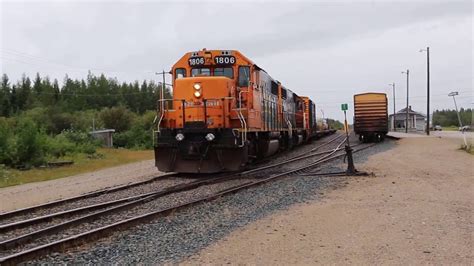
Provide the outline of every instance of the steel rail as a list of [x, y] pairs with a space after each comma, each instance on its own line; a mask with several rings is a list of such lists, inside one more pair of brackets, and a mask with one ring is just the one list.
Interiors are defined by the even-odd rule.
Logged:
[[[282, 162], [277, 163], [257, 168], [258, 169], [253, 169], [245, 171], [240, 173], [241, 175], [253, 173], [262, 170], [279, 166], [290, 163], [296, 161], [324, 154], [329, 153], [336, 151], [342, 150], [343, 148], [339, 147], [345, 142], [346, 138], [344, 138], [340, 144], [335, 148], [331, 150], [321, 152], [317, 153], [312, 153], [311, 154], [312, 150], [306, 155], [303, 154], [293, 157]], [[343, 135], [339, 135], [341, 136], [335, 138], [326, 144], [328, 144], [334, 141]]]
[[[289, 176], [302, 170], [308, 169], [337, 158], [345, 156], [345, 153], [334, 155], [337, 151], [336, 150], [329, 154], [308, 165], [271, 176], [267, 178], [245, 183], [229, 188], [220, 191], [209, 196], [204, 196], [186, 203], [171, 207], [147, 213], [95, 229], [36, 247], [26, 250], [1, 258], [0, 259], [0, 263], [7, 265], [13, 265], [34, 257], [46, 254], [51, 251], [59, 250], [80, 244], [86, 241], [91, 241], [111, 233], [119, 229], [128, 228], [136, 224], [145, 222], [160, 216], [164, 216], [177, 210], [192, 206], [199, 203], [212, 200], [224, 195], [232, 193], [251, 187], [262, 184], [281, 177]], [[352, 151], [355, 153], [375, 145], [375, 144], [363, 148]]]
[[[50, 221], [54, 218], [67, 217], [81, 212], [88, 211], [92, 211], [98, 209], [104, 208], [118, 204], [135, 200], [153, 195], [160, 194], [166, 195], [170, 193], [180, 192], [186, 190], [195, 188], [197, 186], [208, 184], [209, 181], [215, 179], [222, 179], [222, 177], [215, 178], [209, 178], [197, 180], [188, 183], [180, 184], [168, 187], [158, 191], [154, 191], [137, 195], [119, 199], [94, 204], [80, 207], [77, 208], [36, 217], [7, 224], [0, 225], [0, 233], [20, 228], [37, 223]], [[0, 251], [1, 249], [1, 241], [0, 243]]]
[[[125, 202], [131, 201], [150, 196], [160, 192], [163, 190], [160, 190], [129, 197], [95, 204], [76, 208], [71, 210], [63, 211], [42, 216], [36, 217], [7, 224], [0, 225], [0, 233], [24, 227], [33, 224], [50, 221], [54, 218], [66, 217], [75, 214], [86, 211], [92, 211], [98, 209], [104, 208]], [[260, 167], [231, 175], [221, 179], [229, 179], [233, 176], [241, 176], [263, 170], [286, 164], [292, 162], [332, 152], [334, 150], [328, 150], [317, 153], [313, 153], [305, 156], [299, 155], [279, 163], [267, 166]], [[185, 184], [184, 183], [167, 188], [172, 191], [167, 193], [174, 193], [176, 189], [180, 191], [188, 190], [195, 188], [194, 184], [203, 185], [209, 184], [204, 180], [198, 180]], [[320, 147], [325, 144], [329, 144], [343, 135], [341, 135], [319, 146]], [[2, 248], [2, 242], [0, 242], [0, 251]], [[186, 187], [182, 189], [183, 184]], [[337, 148], [340, 150], [343, 148]]]
[[127, 184], [111, 188], [108, 188], [76, 196], [64, 199], [57, 200], [46, 203], [24, 208], [2, 213], [0, 215], [0, 220], [24, 213], [38, 210], [46, 207], [50, 207], [69, 202], [81, 199], [83, 199], [100, 195], [114, 192], [141, 185], [154, 182], [158, 179], [166, 177], [167, 178], [180, 175], [176, 173], [168, 173], [158, 176], [154, 177], [150, 179], [129, 184]]
[[[134, 183], [130, 184], [127, 184], [111, 188], [108, 188], [76, 196], [64, 199], [57, 200], [42, 204], [32, 206], [2, 213], [0, 213], [0, 221], [3, 219], [9, 218], [13, 216], [21, 214], [38, 210], [43, 208], [56, 206], [62, 204], [73, 201], [93, 197], [98, 196], [103, 194], [110, 193], [141, 185], [153, 182], [159, 179], [166, 177], [167, 178], [180, 175], [176, 173], [167, 173], [147, 180]], [[342, 135], [336, 136], [336, 138], [322, 144], [314, 149], [315, 150], [330, 143]], [[0, 233], [2, 229], [0, 225]]]
[[[185, 191], [197, 188], [203, 185], [215, 184], [219, 182], [227, 180], [235, 176], [220, 176], [222, 177], [210, 178], [201, 180], [197, 180], [189, 183], [176, 185], [157, 192], [152, 192], [133, 197], [128, 198], [129, 202], [124, 203], [114, 207], [89, 214], [67, 221], [41, 229], [9, 239], [0, 242], [0, 250], [4, 250], [21, 245], [30, 240], [47, 234], [54, 233], [67, 228], [82, 223], [80, 222], [90, 221], [97, 219], [104, 215], [117, 211], [128, 209], [145, 202], [171, 194]], [[9, 229], [16, 228], [15, 224], [12, 224]], [[31, 220], [24, 221], [32, 223], [36, 222]], [[49, 219], [51, 217], [45, 217]]]

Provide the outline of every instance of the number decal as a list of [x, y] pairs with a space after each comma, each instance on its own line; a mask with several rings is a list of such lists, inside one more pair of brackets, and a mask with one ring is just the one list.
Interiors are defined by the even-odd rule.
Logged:
[[193, 57], [188, 60], [189, 65], [191, 66], [195, 66], [204, 65], [205, 63], [205, 59], [202, 57]]
[[217, 56], [213, 58], [215, 59], [214, 60], [215, 64], [222, 65], [226, 65], [235, 64], [236, 60], [234, 56]]

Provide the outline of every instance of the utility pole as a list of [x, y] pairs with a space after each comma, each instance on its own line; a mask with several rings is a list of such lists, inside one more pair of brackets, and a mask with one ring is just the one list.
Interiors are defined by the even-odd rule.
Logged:
[[395, 83], [393, 82], [392, 84], [388, 84], [392, 86], [393, 94], [393, 131], [396, 131], [396, 112], [395, 95]]
[[[462, 123], [459, 112], [458, 111], [457, 104], [455, 98], [455, 96], [459, 94], [456, 90], [456, 92], [452, 92], [447, 95], [453, 97], [453, 100], [454, 102], [457, 115], [459, 124], [461, 129], [462, 129], [463, 126]], [[462, 131], [465, 146], [467, 147], [467, 143], [466, 138], [464, 132], [464, 130], [461, 130], [461, 133]]]
[[409, 71], [407, 68], [406, 72], [404, 71], [403, 70], [402, 74], [406, 74], [407, 78], [406, 85], [407, 90], [406, 107], [406, 114], [405, 133], [408, 133], [409, 119]]
[[426, 51], [427, 53], [427, 121], [426, 134], [429, 135], [430, 133], [430, 70], [429, 51], [429, 47], [425, 48], [427, 49], [421, 49], [420, 52], [422, 52]]

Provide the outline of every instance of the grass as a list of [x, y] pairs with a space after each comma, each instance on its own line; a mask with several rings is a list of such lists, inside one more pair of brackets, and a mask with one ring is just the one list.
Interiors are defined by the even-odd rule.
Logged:
[[442, 127], [443, 131], [459, 131], [459, 127], [453, 126], [449, 126], [451, 127]]
[[71, 157], [62, 158], [62, 160], [73, 160], [75, 164], [56, 168], [39, 168], [23, 171], [10, 169], [0, 168], [0, 188], [22, 184], [56, 179], [78, 174], [85, 173], [128, 163], [151, 159], [155, 158], [152, 150], [138, 150], [116, 149], [108, 149], [102, 148], [97, 151], [98, 156], [94, 159], [89, 158], [84, 154], [78, 154]]
[[474, 155], [474, 146], [473, 144], [469, 144], [466, 146], [463, 144], [460, 149], [463, 150], [472, 155]]

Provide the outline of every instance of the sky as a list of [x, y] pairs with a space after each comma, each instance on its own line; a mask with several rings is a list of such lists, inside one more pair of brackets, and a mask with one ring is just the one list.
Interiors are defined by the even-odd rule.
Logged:
[[406, 74], [400, 73], [409, 69], [409, 101], [414, 110], [426, 114], [426, 55], [421, 49], [430, 46], [431, 110], [455, 107], [453, 101], [447, 94], [452, 91], [458, 91], [457, 103], [459, 107], [474, 108], [473, 87], [473, 5], [471, 1], [259, 1], [220, 1], [204, 2], [176, 1], [172, 2], [156, 1], [8, 1], [0, 0], [0, 72], [5, 73], [15, 82], [24, 74], [33, 77], [36, 73], [63, 81], [66, 74], [73, 78], [85, 78], [89, 70], [96, 75], [103, 73], [120, 81], [162, 80], [155, 73], [170, 68], [184, 53], [204, 48], [211, 49], [239, 50], [296, 94], [310, 96], [317, 105], [318, 115], [342, 120], [344, 116], [340, 108], [341, 103], [349, 103], [348, 120], [352, 122], [354, 93], [383, 92], [389, 96], [389, 113], [393, 113], [393, 96], [391, 83], [395, 82], [396, 110], [406, 107]]

